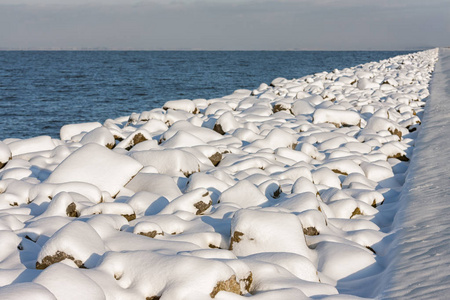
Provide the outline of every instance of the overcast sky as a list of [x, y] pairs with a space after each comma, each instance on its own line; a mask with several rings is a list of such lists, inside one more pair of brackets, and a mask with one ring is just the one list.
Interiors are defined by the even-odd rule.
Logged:
[[258, 0], [90, 0], [0, 0], [0, 49], [98, 48], [119, 49], [141, 49], [156, 50], [160, 49], [253, 50], [391, 50], [418, 49], [450, 45], [450, 0]]

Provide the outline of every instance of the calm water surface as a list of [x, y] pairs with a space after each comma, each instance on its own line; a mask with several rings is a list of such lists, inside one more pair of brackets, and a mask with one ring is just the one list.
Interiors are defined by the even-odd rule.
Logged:
[[291, 79], [319, 72], [345, 68], [372, 61], [384, 59], [410, 52], [374, 51], [345, 51], [341, 52], [317, 51], [136, 51], [0, 51], [0, 140], [8, 138], [28, 138], [41, 135], [59, 136], [59, 128], [65, 124], [97, 121], [102, 122], [109, 118], [114, 118], [160, 107], [168, 100], [204, 98], [208, 99], [227, 95], [240, 88], [253, 89], [258, 87], [261, 82], [270, 83], [276, 76]]

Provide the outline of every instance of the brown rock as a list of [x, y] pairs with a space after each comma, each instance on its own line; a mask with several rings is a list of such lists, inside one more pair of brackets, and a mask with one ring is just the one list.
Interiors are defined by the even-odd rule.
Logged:
[[211, 200], [207, 203], [200, 201], [194, 204], [194, 207], [197, 208], [196, 215], [200, 215], [201, 214], [205, 211], [212, 205], [212, 201]]
[[352, 212], [352, 216], [351, 214], [350, 219], [356, 215], [363, 215], [359, 207], [358, 207]]
[[337, 169], [332, 169], [332, 170], [334, 173], [344, 175], [346, 176], [349, 175], [345, 172], [341, 171]]
[[272, 109], [273, 113], [275, 113], [281, 111], [286, 111], [287, 109], [286, 107], [282, 107], [284, 106], [280, 104], [276, 104], [275, 106], [274, 104], [273, 111]]
[[225, 133], [223, 130], [221, 125], [216, 123], [214, 126], [213, 130], [219, 133], [220, 134], [224, 135]]
[[72, 256], [61, 251], [57, 251], [54, 255], [50, 256], [47, 256], [42, 259], [42, 262], [36, 262], [36, 269], [38, 269], [42, 270], [55, 263], [61, 262], [62, 261], [66, 259], [70, 259], [71, 260], [80, 268], [85, 268], [84, 264], [79, 260], [77, 260]]
[[388, 131], [393, 135], [397, 135], [399, 138], [400, 141], [402, 138], [402, 132], [395, 128], [393, 131], [391, 128], [388, 128]]
[[209, 159], [215, 167], [216, 166], [220, 163], [220, 162], [222, 159], [222, 154], [218, 152], [216, 152], [216, 153], [212, 155]]
[[126, 149], [126, 150], [130, 150], [133, 146], [137, 145], [137, 144], [147, 140], [147, 139], [142, 133], [138, 133], [134, 135], [132, 140], [130, 144]]
[[155, 229], [154, 231], [148, 232], [140, 232], [139, 235], [147, 236], [148, 237], [153, 238], [157, 235], [157, 231]]
[[233, 236], [231, 238], [229, 250], [233, 250], [233, 243], [237, 243], [241, 241], [241, 238], [240, 237], [244, 235], [242, 232], [236, 231], [233, 234]]
[[273, 197], [275, 199], [279, 198], [282, 192], [280, 185], [277, 190], [274, 192]]
[[148, 232], [141, 232], [137, 234], [145, 236], [152, 238], [153, 238], [157, 235], [161, 235], [164, 236], [164, 233], [163, 232], [159, 233], [155, 230]]
[[237, 281], [235, 275], [232, 275], [229, 279], [225, 281], [221, 281], [217, 282], [217, 283], [213, 290], [210, 294], [211, 298], [215, 298], [216, 295], [221, 291], [225, 291], [234, 293], [240, 295], [241, 293], [240, 289], [240, 285]]
[[409, 161], [409, 159], [410, 158], [406, 157], [406, 155], [403, 155], [399, 153], [396, 154], [392, 156], [387, 157], [390, 158], [395, 158], [400, 160], [401, 161]]
[[303, 232], [305, 235], [312, 236], [319, 235], [319, 231], [314, 227], [306, 227], [308, 228], [303, 228]]
[[73, 201], [72, 203], [70, 203], [66, 209], [66, 213], [68, 217], [78, 217], [79, 215], [79, 214], [76, 209], [76, 205]]
[[128, 220], [126, 221], [131, 221], [135, 219], [136, 219], [136, 214], [134, 213], [132, 214], [123, 214], [122, 216]]

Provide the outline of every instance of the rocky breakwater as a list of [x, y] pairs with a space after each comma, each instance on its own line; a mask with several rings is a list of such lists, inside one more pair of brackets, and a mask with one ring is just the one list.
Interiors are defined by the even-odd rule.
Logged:
[[243, 296], [261, 299], [333, 298], [338, 294], [375, 297], [390, 253], [392, 221], [397, 211], [398, 196], [401, 191], [428, 95], [428, 85], [437, 57], [436, 49], [329, 72], [324, 72], [292, 80], [278, 78], [253, 90], [239, 90], [223, 98], [168, 101], [163, 107], [100, 123], [72, 124], [61, 128], [61, 140], [42, 135], [28, 140], [6, 139], [0, 142], [0, 287], [0, 298], [71, 299], [239, 299]]

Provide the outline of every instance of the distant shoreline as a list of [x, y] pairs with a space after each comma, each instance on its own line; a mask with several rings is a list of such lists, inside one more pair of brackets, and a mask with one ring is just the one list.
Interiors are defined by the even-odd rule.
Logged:
[[425, 47], [423, 48], [402, 49], [388, 50], [380, 49], [372, 50], [368, 49], [364, 50], [333, 50], [311, 49], [281, 49], [277, 50], [257, 49], [253, 50], [237, 49], [228, 50], [214, 49], [128, 49], [90, 48], [72, 49], [68, 48], [56, 49], [49, 48], [37, 49], [22, 49], [18, 48], [16, 49], [0, 48], [1, 52], [11, 51], [15, 51], [17, 52], [21, 51], [26, 52], [40, 51], [44, 52], [48, 51], [49, 52], [85, 52], [92, 52], [96, 51], [101, 52], [115, 52], [113, 51], [122, 52], [126, 51], [135, 52], [387, 52], [410, 51], [415, 52], [435, 48], [433, 47]]

